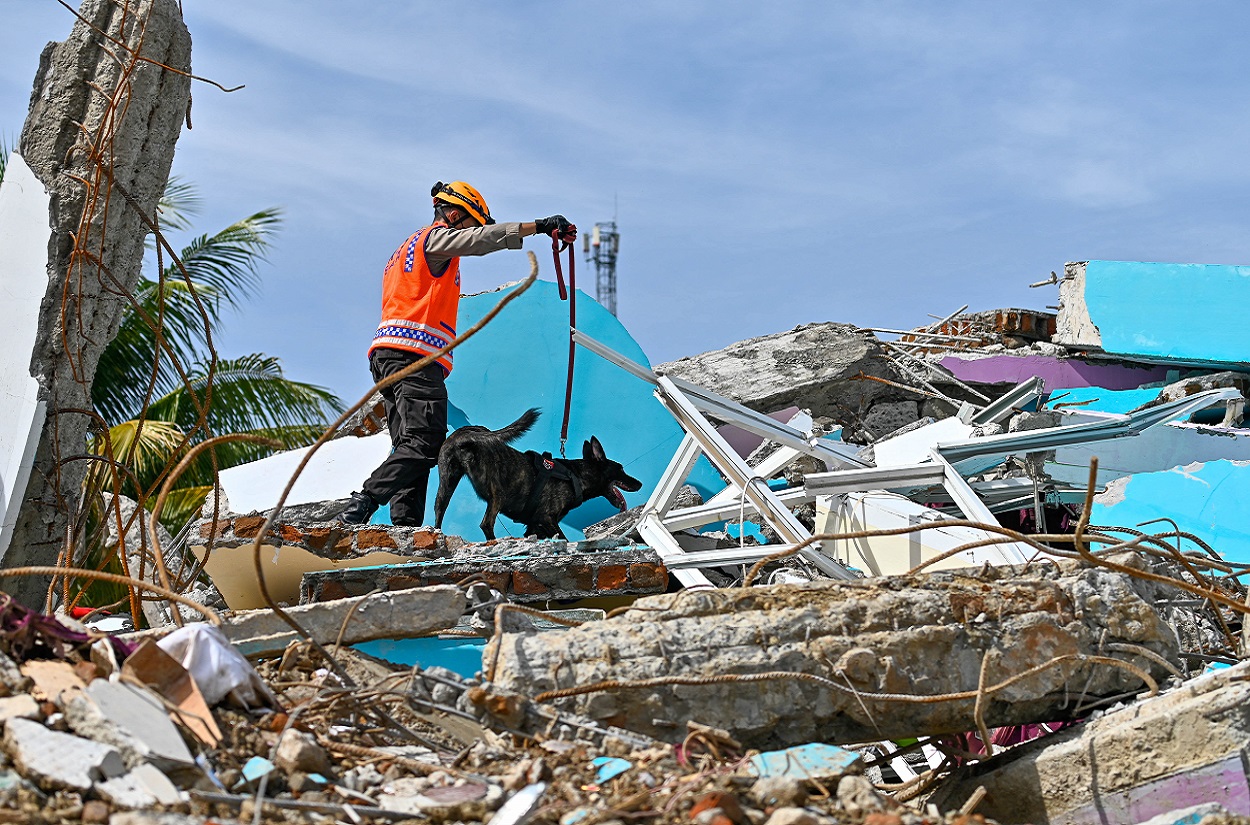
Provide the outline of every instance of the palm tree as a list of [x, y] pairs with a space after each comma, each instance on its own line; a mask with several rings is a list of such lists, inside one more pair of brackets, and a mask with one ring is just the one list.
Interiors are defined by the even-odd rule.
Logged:
[[[115, 338], [103, 351], [92, 388], [92, 401], [99, 418], [87, 449], [99, 457], [88, 472], [83, 544], [89, 564], [107, 566], [101, 539], [103, 520], [101, 492], [120, 492], [150, 509], [162, 484], [189, 448], [213, 435], [241, 433], [264, 436], [278, 446], [231, 442], [203, 451], [174, 484], [159, 519], [174, 534], [196, 516], [212, 486], [218, 470], [264, 457], [274, 451], [310, 445], [344, 406], [328, 389], [285, 378], [278, 359], [260, 353], [220, 359], [211, 341], [221, 325], [223, 313], [255, 295], [259, 282], [257, 271], [281, 222], [280, 210], [269, 208], [235, 223], [215, 234], [195, 236], [179, 255], [181, 263], [166, 263], [155, 279], [144, 275], [135, 287]], [[157, 211], [163, 231], [185, 231], [198, 204], [193, 187], [172, 178]]]

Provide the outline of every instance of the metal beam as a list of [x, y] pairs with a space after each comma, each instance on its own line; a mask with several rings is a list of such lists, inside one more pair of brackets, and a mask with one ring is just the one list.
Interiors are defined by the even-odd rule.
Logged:
[[805, 475], [804, 486], [811, 495], [827, 495], [878, 489], [891, 490], [902, 488], [930, 486], [943, 484], [945, 476], [943, 468], [939, 465], [931, 463], [878, 468], [843, 470]]
[[[666, 376], [659, 376], [657, 395], [687, 432], [698, 440], [703, 452], [730, 481], [742, 490], [747, 499], [753, 503], [766, 522], [786, 541], [797, 544], [810, 538], [810, 533], [776, 497], [766, 484], [758, 483], [751, 468], [740, 458], [674, 382]], [[802, 550], [802, 555], [829, 577], [848, 580], [854, 577], [841, 565], [825, 556], [813, 545]]]

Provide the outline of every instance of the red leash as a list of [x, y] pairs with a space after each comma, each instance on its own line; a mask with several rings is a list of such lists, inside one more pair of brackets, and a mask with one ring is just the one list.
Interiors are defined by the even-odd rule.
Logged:
[[[561, 300], [568, 300], [570, 304], [569, 321], [569, 339], [568, 362], [565, 393], [563, 417], [560, 436], [560, 450], [562, 458], [566, 458], [565, 450], [571, 413], [571, 396], [573, 384], [576, 345], [573, 339], [573, 332], [576, 328], [576, 304], [575, 261], [572, 243], [566, 241], [561, 248], [559, 239], [553, 233], [552, 238], [553, 257], [559, 292]], [[568, 249], [569, 288], [566, 292], [560, 258], [560, 252]]]

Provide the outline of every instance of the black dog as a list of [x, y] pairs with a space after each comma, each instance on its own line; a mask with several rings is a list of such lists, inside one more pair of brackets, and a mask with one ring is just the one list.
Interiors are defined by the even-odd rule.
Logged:
[[562, 460], [532, 452], [522, 453], [508, 444], [529, 431], [540, 415], [539, 409], [529, 409], [515, 422], [497, 431], [481, 426], [468, 426], [457, 429], [447, 438], [440, 451], [438, 462], [439, 484], [435, 502], [435, 526], [440, 529], [450, 499], [462, 477], [467, 474], [477, 494], [488, 504], [480, 527], [488, 539], [495, 539], [494, 525], [499, 512], [526, 526], [526, 534], [541, 538], [564, 537], [558, 523], [569, 511], [587, 500], [602, 496], [622, 511], [628, 508], [620, 489], [633, 492], [641, 488], [641, 482], [625, 473], [621, 463], [608, 459], [596, 437], [584, 442], [583, 459]]

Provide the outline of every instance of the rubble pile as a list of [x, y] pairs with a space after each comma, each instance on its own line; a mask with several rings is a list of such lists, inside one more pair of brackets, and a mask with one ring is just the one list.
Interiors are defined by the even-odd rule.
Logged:
[[[174, 0], [85, 0], [70, 39], [45, 51], [28, 120], [1, 189], [3, 321], [14, 330], [0, 382], [0, 820], [45, 823], [398, 822], [564, 825], [857, 825], [1250, 823], [1250, 712], [1246, 574], [1250, 572], [1250, 430], [1242, 425], [1250, 372], [1238, 323], [1250, 286], [1243, 267], [1099, 261], [1072, 262], [1036, 286], [1058, 286], [1058, 312], [962, 309], [910, 331], [814, 322], [652, 368], [618, 320], [589, 301], [572, 339], [583, 350], [569, 422], [578, 439], [596, 434], [644, 488], [633, 507], [604, 520], [606, 501], [583, 502], [561, 522], [568, 538], [538, 540], [501, 518], [502, 541], [474, 541], [481, 510], [459, 493], [439, 530], [377, 523], [347, 527], [335, 520], [356, 482], [390, 450], [384, 406], [374, 396], [327, 443], [223, 469], [197, 521], [172, 532], [149, 522], [161, 505], [92, 492], [108, 511], [105, 561], [91, 558], [78, 528], [92, 374], [138, 268], [150, 219], [189, 103], [190, 40]], [[492, 321], [448, 384], [464, 421], [499, 426], [500, 410], [536, 404], [553, 437], [567, 375], [568, 326], [525, 323], [526, 348], [483, 308], [492, 295], [466, 296], [459, 313]], [[526, 294], [526, 312], [564, 317], [552, 283]], [[116, 604], [86, 604], [81, 580], [106, 581], [127, 591]], [[71, 262], [87, 260], [110, 277], [88, 277]], [[501, 391], [514, 372], [527, 383]]]

